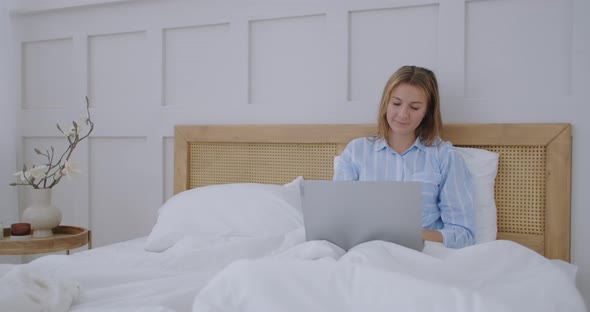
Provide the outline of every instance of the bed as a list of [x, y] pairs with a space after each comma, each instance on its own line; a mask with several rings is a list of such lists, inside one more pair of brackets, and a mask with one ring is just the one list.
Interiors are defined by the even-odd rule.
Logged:
[[[396, 309], [419, 311], [447, 310], [464, 311], [564, 310], [585, 312], [584, 302], [575, 286], [576, 267], [570, 263], [571, 128], [569, 124], [454, 124], [444, 126], [444, 137], [472, 158], [480, 169], [490, 169], [482, 188], [489, 190], [493, 212], [486, 215], [488, 239], [470, 247], [454, 251], [432, 243], [421, 253], [383, 242], [368, 242], [346, 253], [325, 242], [304, 242], [298, 183], [303, 179], [331, 179], [335, 159], [352, 138], [374, 134], [374, 125], [179, 125], [175, 127], [174, 194], [160, 209], [158, 220], [148, 236], [66, 256], [46, 256], [25, 265], [1, 266], [2, 285], [13, 285], [0, 292], [2, 307], [14, 308], [46, 306], [51, 311], [352, 311], [360, 310], [389, 311]], [[477, 162], [482, 154], [495, 155], [495, 162]]]

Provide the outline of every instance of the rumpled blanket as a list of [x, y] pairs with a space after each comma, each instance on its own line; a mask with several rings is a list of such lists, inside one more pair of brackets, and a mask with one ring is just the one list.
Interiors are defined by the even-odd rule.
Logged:
[[555, 311], [586, 312], [585, 305], [571, 274], [555, 263], [527, 248], [510, 241], [496, 241], [473, 246], [435, 256], [383, 241], [371, 241], [357, 246], [345, 253], [328, 242], [308, 242], [270, 258], [237, 261], [218, 274], [200, 293], [194, 301], [193, 312], [326, 311], [352, 312], [357, 311], [452, 311], [456, 312]]
[[42, 272], [32, 269], [26, 265], [15, 266], [0, 278], [0, 311], [18, 311], [27, 312], [31, 311], [56, 312], [68, 311], [73, 303], [78, 297], [80, 293], [80, 288], [77, 282], [64, 280], [47, 272]]

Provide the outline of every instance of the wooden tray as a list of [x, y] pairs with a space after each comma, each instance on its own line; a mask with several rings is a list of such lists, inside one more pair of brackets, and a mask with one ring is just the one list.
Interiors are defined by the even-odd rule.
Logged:
[[62, 225], [53, 229], [54, 234], [52, 237], [42, 238], [32, 238], [29, 240], [18, 241], [10, 239], [10, 228], [4, 228], [4, 239], [0, 240], [0, 255], [21, 255], [47, 253], [73, 249], [89, 244], [89, 232], [87, 229], [79, 227]]

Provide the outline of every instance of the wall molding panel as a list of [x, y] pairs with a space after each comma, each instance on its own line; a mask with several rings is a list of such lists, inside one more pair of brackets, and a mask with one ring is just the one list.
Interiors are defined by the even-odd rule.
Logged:
[[164, 106], [177, 106], [192, 107], [198, 112], [199, 103], [210, 103], [219, 98], [223, 98], [227, 93], [226, 83], [230, 78], [225, 75], [230, 69], [232, 55], [230, 42], [231, 36], [229, 23], [208, 25], [190, 26], [164, 29], [163, 34], [163, 82]]
[[[437, 31], [438, 23], [438, 5], [420, 5], [349, 12], [349, 56], [349, 78], [350, 84], [348, 92], [349, 101], [361, 101], [370, 99], [375, 102], [379, 101], [382, 89], [389, 76], [399, 67], [406, 64], [416, 64], [436, 70], [438, 51], [438, 35]], [[407, 28], [418, 20], [420, 21], [420, 26], [409, 32]]]
[[[159, 179], [159, 175], [154, 175], [147, 164], [154, 160], [150, 155], [151, 150], [148, 145], [149, 139], [145, 137], [96, 137], [90, 142], [89, 169], [88, 176], [91, 193], [88, 204], [89, 208], [89, 225], [93, 230], [93, 241], [98, 246], [108, 244], [113, 240], [113, 236], [119, 237], [124, 240], [144, 235], [145, 228], [150, 228], [155, 222], [159, 205], [156, 188], [162, 185], [155, 180]], [[129, 229], [128, 224], [135, 224], [133, 228]], [[109, 229], [107, 230], [95, 230], [96, 229]]]
[[88, 43], [88, 94], [93, 103], [93, 106], [114, 109], [122, 107], [137, 108], [146, 104], [146, 90], [150, 90], [148, 77], [149, 71], [148, 51], [146, 42], [147, 36], [145, 31], [131, 32], [89, 36]]
[[[490, 97], [498, 86], [510, 93], [529, 93], [541, 86], [544, 91], [556, 96], [566, 96], [572, 93], [572, 53], [573, 4], [570, 0], [561, 2], [546, 0], [538, 1], [474, 1], [466, 4], [466, 68], [465, 83], [466, 97], [472, 98]], [[520, 74], [516, 85], [512, 79], [501, 79], [515, 72]], [[529, 56], [535, 54], [535, 59]]]
[[74, 81], [74, 65], [73, 37], [65, 37], [42, 40], [21, 42], [21, 53], [22, 91], [21, 93], [23, 109], [35, 109], [67, 107], [71, 105], [72, 95], [67, 92]]
[[[327, 96], [324, 92], [326, 91], [322, 84], [328, 78], [327, 71], [329, 60], [326, 50], [326, 14], [320, 15], [297, 16], [250, 21], [249, 27], [249, 54], [250, 58], [249, 67], [249, 96], [248, 103], [259, 105], [276, 105], [282, 102], [287, 94], [289, 99], [294, 102], [309, 103], [325, 101]], [[296, 90], [305, 90], [305, 92], [296, 92]]]

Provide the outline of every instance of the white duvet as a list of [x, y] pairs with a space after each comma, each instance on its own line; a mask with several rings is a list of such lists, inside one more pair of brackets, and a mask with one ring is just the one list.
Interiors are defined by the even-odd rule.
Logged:
[[585, 311], [584, 303], [575, 287], [575, 266], [562, 262], [550, 261], [522, 246], [506, 241], [491, 242], [454, 251], [433, 245], [422, 253], [389, 243], [373, 242], [362, 244], [346, 253], [335, 245], [320, 241], [303, 243], [303, 229], [283, 235], [255, 238], [212, 238], [187, 237], [162, 253], [144, 252], [145, 239], [126, 242], [71, 255], [45, 256], [28, 264], [0, 268], [0, 311], [52, 311], [104, 312], [133, 311], [157, 312], [186, 311], [395, 311]]
[[243, 260], [235, 262], [215, 277], [197, 296], [193, 306], [193, 312], [272, 311], [518, 311], [586, 311], [583, 300], [576, 288], [573, 279], [575, 272], [569, 270], [574, 266], [549, 260], [524, 247], [510, 241], [497, 241], [452, 251], [439, 252], [434, 248], [422, 253], [389, 243], [375, 241], [356, 246], [346, 254], [337, 247], [327, 242], [308, 242], [273, 257], [255, 260]]
[[256, 238], [209, 238], [187, 237], [165, 252], [157, 253], [144, 251], [145, 238], [116, 244], [70, 255], [50, 255], [42, 257], [24, 265], [4, 266], [0, 272], [0, 311], [101, 311], [105, 312], [128, 311], [163, 312], [176, 311], [190, 311], [194, 298], [206, 283], [216, 274], [229, 264], [238, 259], [249, 259], [263, 257], [291, 246], [297, 242], [290, 239], [290, 234]]

